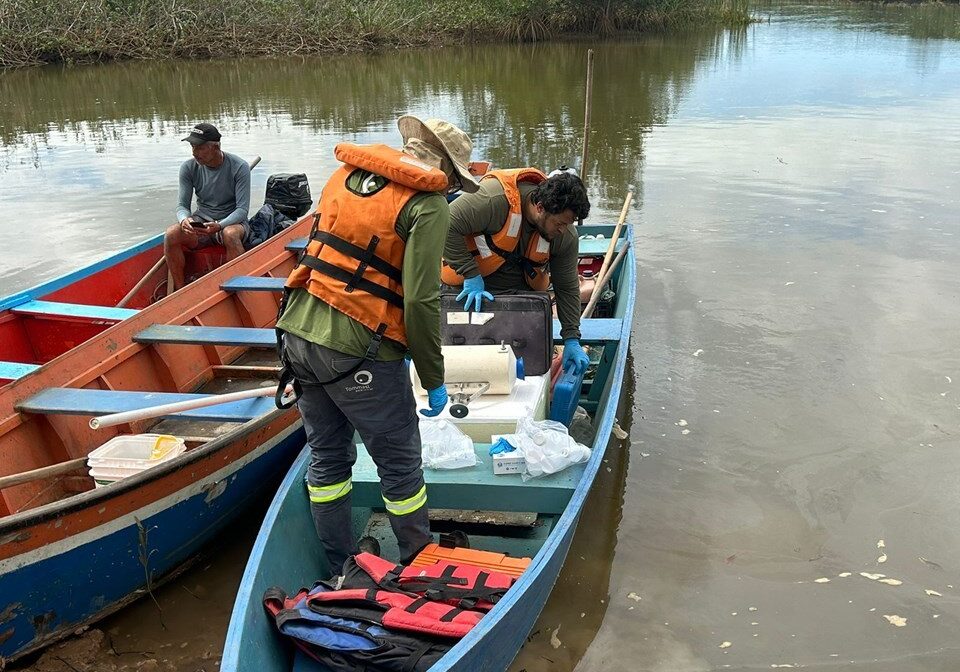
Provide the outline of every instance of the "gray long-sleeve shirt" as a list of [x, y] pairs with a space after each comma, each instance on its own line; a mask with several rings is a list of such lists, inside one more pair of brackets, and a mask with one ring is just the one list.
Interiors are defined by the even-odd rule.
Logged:
[[223, 152], [224, 162], [216, 169], [201, 166], [193, 157], [182, 164], [179, 173], [179, 195], [177, 213], [177, 221], [181, 221], [192, 214], [191, 206], [194, 193], [198, 196], [196, 213], [213, 221], [219, 221], [223, 227], [244, 222], [247, 218], [250, 204], [250, 168], [246, 161], [235, 155]]
[[[450, 226], [444, 250], [444, 260], [463, 276], [472, 277], [479, 273], [476, 261], [467, 249], [464, 236], [487, 233], [492, 235], [504, 226], [510, 207], [500, 181], [493, 179], [483, 179], [477, 193], [461, 195], [450, 204]], [[562, 339], [580, 338], [580, 298], [578, 273], [579, 239], [574, 226], [550, 242], [549, 271], [555, 295]], [[516, 264], [506, 263], [484, 279], [485, 289], [494, 294], [505, 291], [529, 289], [523, 277], [522, 270]], [[537, 229], [524, 218], [517, 250], [524, 251]], [[526, 201], [535, 187], [530, 183], [520, 183], [519, 188], [521, 198]]]

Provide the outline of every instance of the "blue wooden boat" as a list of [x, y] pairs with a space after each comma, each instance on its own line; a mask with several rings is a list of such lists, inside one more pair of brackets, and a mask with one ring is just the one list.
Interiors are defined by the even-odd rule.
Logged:
[[[471, 547], [533, 558], [517, 582], [493, 610], [432, 669], [469, 671], [506, 669], [516, 655], [549, 596], [567, 555], [585, 500], [601, 464], [613, 428], [624, 376], [635, 297], [635, 259], [632, 247], [612, 278], [617, 297], [612, 317], [582, 320], [583, 342], [602, 352], [594, 375], [582, 385], [579, 403], [592, 415], [595, 431], [590, 460], [554, 475], [523, 482], [518, 474], [493, 476], [487, 452], [490, 444], [476, 443], [477, 455], [486, 461], [476, 467], [451, 471], [426, 471], [430, 508], [536, 513], [536, 524], [519, 533], [515, 530], [470, 534]], [[309, 456], [305, 449], [287, 475], [268, 512], [241, 581], [226, 640], [221, 669], [225, 672], [280, 672], [324, 669], [300, 654], [296, 659], [263, 610], [262, 597], [267, 589], [276, 586], [292, 592], [329, 575], [312, 523], [304, 480]], [[375, 466], [359, 445], [359, 458], [353, 473], [354, 528], [379, 535], [371, 526], [377, 507], [382, 507]], [[605, 250], [614, 229], [606, 225], [580, 228], [581, 235], [603, 234], [608, 240], [581, 240], [581, 254]], [[381, 541], [385, 556], [395, 557], [396, 546], [386, 526]], [[630, 245], [630, 229], [625, 226], [619, 246]], [[559, 339], [559, 325], [554, 321], [554, 340]]]
[[[180, 571], [215, 533], [259, 498], [272, 493], [305, 442], [298, 412], [276, 410], [272, 397], [222, 404], [96, 430], [89, 426], [90, 417], [275, 383], [278, 370], [272, 326], [276, 318], [280, 290], [305, 240], [311, 221], [307, 217], [279, 235], [158, 302], [110, 319], [93, 314], [115, 308], [57, 301], [51, 321], [70, 327], [70, 315], [98, 330], [80, 343], [0, 387], [0, 667], [116, 610]], [[184, 439], [188, 450], [177, 458], [100, 488], [86, 469], [86, 455], [116, 435], [146, 433], [168, 434]], [[86, 280], [154, 249], [149, 242], [80, 275], [52, 282], [75, 292]], [[13, 304], [41, 311], [46, 300], [19, 297]], [[8, 316], [12, 324], [34, 319], [24, 312]]]

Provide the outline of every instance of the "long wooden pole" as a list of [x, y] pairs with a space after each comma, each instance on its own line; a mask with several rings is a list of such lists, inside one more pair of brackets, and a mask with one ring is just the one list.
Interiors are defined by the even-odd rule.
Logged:
[[[177, 402], [90, 418], [89, 425], [93, 430], [182, 412], [236, 401], [269, 396], [275, 396], [279, 386], [272, 386], [204, 397], [181, 402]], [[289, 385], [284, 394], [288, 394], [292, 391]]]
[[161, 256], [159, 260], [154, 265], [132, 289], [118, 302], [117, 307], [124, 308], [127, 304], [134, 296], [154, 275], [157, 271], [163, 267], [166, 261], [165, 257]]
[[[619, 237], [633, 199], [633, 190], [631, 186], [626, 197], [623, 205], [609, 245], [604, 257], [600, 270], [597, 276], [598, 280], [603, 277], [613, 257]], [[591, 297], [599, 292], [599, 282], [595, 286]]]
[[586, 185], [588, 166], [587, 160], [588, 158], [589, 136], [592, 102], [593, 72], [594, 53], [592, 49], [588, 49], [587, 58], [587, 69], [585, 99], [585, 111], [583, 139], [580, 168], [580, 177]]
[[52, 465], [16, 474], [0, 477], [0, 490], [17, 485], [77, 470], [86, 466], [87, 460], [86, 456], [65, 462]]

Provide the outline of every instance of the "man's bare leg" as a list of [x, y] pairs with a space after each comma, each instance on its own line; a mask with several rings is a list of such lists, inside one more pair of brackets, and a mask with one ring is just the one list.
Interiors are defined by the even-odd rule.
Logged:
[[226, 250], [226, 258], [228, 261], [236, 258], [245, 252], [243, 245], [244, 225], [230, 225], [223, 229], [222, 234], [223, 243]]
[[185, 259], [184, 248], [194, 248], [200, 240], [196, 234], [184, 232], [180, 223], [169, 226], [164, 235], [164, 253], [168, 270], [168, 277], [167, 296], [185, 285]]

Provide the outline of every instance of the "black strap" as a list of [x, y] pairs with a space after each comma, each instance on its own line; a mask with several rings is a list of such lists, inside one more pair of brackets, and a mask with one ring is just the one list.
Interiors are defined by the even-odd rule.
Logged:
[[[387, 327], [386, 323], [381, 323], [369, 342], [364, 356], [350, 369], [328, 380], [314, 383], [305, 383], [298, 379], [290, 366], [289, 361], [285, 354], [281, 354], [281, 361], [283, 365], [279, 377], [280, 378], [274, 404], [281, 409], [290, 408], [302, 395], [302, 387], [307, 386], [324, 386], [338, 382], [357, 371], [365, 363], [375, 361]], [[288, 384], [292, 384], [294, 389], [294, 397], [292, 401], [286, 404], [281, 403], [283, 392]], [[282, 330], [277, 330], [282, 343]]]
[[[361, 267], [365, 270], [366, 266], [373, 268], [397, 283], [402, 285], [402, 270], [395, 267], [373, 253], [380, 240], [377, 236], [372, 236], [370, 245], [365, 249], [351, 243], [327, 231], [317, 231], [310, 238], [326, 245], [343, 254], [356, 259], [361, 262]], [[358, 269], [361, 275], [362, 270]]]
[[441, 622], [451, 622], [460, 614], [465, 610], [459, 608], [453, 608], [442, 616], [439, 620]]
[[[535, 277], [538, 270], [544, 268], [547, 262], [538, 264], [515, 250], [509, 251], [503, 249], [496, 245], [490, 234], [484, 234], [487, 245], [490, 250], [507, 261], [515, 264], [519, 266], [524, 274], [531, 278]], [[519, 238], [517, 244], [519, 247]]]
[[416, 613], [421, 607], [430, 602], [428, 599], [421, 597], [414, 601], [404, 609], [407, 613]]
[[381, 299], [400, 309], [404, 307], [403, 298], [400, 294], [366, 279], [355, 277], [356, 273], [352, 273], [311, 255], [305, 255], [302, 259], [302, 264], [316, 271], [329, 276], [344, 283], [348, 287], [348, 291], [352, 291], [352, 288], [360, 289]]
[[377, 600], [378, 589], [375, 587], [368, 589], [365, 596], [367, 600], [376, 602]]
[[423, 642], [418, 648], [414, 649], [408, 657], [403, 661], [401, 670], [404, 672], [415, 672], [415, 671], [420, 660], [434, 645], [430, 642]]

